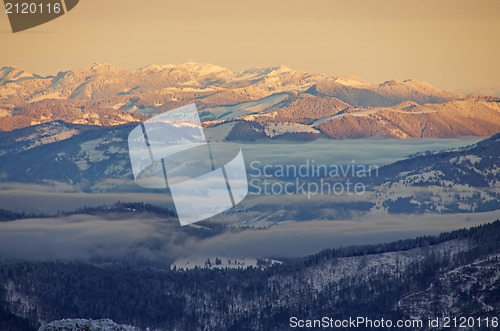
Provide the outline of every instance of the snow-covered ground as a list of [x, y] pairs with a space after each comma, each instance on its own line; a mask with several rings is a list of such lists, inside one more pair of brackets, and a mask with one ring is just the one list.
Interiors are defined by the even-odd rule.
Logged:
[[25, 141], [30, 142], [29, 146], [25, 146], [26, 150], [42, 145], [51, 143], [67, 139], [78, 134], [78, 130], [74, 129], [69, 129], [63, 126], [56, 122], [53, 122], [46, 125], [38, 127], [35, 132], [30, 135], [17, 139], [16, 142]]
[[201, 112], [200, 117], [202, 121], [226, 121], [233, 120], [242, 116], [263, 112], [268, 109], [288, 98], [288, 94], [282, 93], [278, 94], [275, 94], [265, 98], [255, 101], [245, 102], [230, 106], [224, 106], [206, 109]]
[[224, 123], [216, 126], [205, 128], [204, 131], [207, 141], [214, 142], [219, 142], [224, 141], [229, 134], [233, 128], [235, 126], [236, 122], [230, 122], [228, 123]]
[[140, 331], [140, 328], [129, 325], [120, 325], [116, 323], [109, 319], [101, 319], [97, 320], [87, 319], [64, 319], [60, 320], [54, 321], [40, 327], [38, 331], [55, 331], [72, 330], [77, 331], [81, 330], [92, 331]]
[[[390, 252], [378, 254], [331, 259], [325, 263], [308, 268], [301, 276], [309, 285], [317, 290], [324, 289], [328, 284], [335, 283], [355, 275], [363, 277], [373, 273], [388, 273], [393, 275], [397, 275], [403, 272], [410, 262], [422, 259], [426, 257], [428, 253], [428, 248], [424, 247], [404, 251]], [[457, 239], [438, 244], [433, 246], [433, 250], [436, 255], [452, 257], [458, 253], [467, 249], [469, 244], [467, 240], [459, 240]]]
[[361, 108], [351, 109], [349, 112], [344, 112], [337, 114], [332, 115], [315, 120], [310, 126], [316, 126], [330, 120], [334, 119], [338, 119], [349, 116], [359, 117], [363, 117], [378, 113], [379, 112], [384, 110], [394, 112], [406, 114], [417, 114], [434, 113], [438, 111], [434, 110], [430, 110], [412, 111], [397, 110], [390, 108], [375, 108], [371, 109]]
[[264, 131], [266, 135], [272, 138], [273, 137], [281, 135], [288, 133], [309, 133], [320, 134], [320, 131], [313, 128], [308, 125], [298, 124], [300, 123], [280, 122], [270, 122], [265, 125]]

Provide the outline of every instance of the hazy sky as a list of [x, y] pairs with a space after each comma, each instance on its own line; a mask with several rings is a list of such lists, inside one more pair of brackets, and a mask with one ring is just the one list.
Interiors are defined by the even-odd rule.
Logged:
[[162, 0], [135, 1], [117, 0], [82, 0], [72, 11], [53, 21], [25, 32], [11, 33], [6, 13], [0, 13], [0, 66], [15, 65], [39, 74], [54, 74], [59, 71], [87, 66], [95, 62], [107, 62], [122, 68], [136, 68], [152, 64], [180, 63], [190, 60], [214, 63], [236, 71], [256, 66], [274, 66], [283, 64], [297, 70], [340, 75], [354, 74], [374, 83], [392, 79], [404, 79], [411, 78], [428, 82], [440, 88], [472, 90], [487, 87], [500, 87], [500, 0], [413, 0], [340, 0], [264, 0], [249, 1], [231, 0], [184, 0], [180, 1]]

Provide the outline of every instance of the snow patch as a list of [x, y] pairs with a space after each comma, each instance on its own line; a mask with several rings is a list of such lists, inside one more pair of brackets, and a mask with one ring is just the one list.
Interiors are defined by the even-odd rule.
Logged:
[[288, 99], [288, 95], [284, 93], [277, 94], [255, 101], [245, 102], [231, 106], [224, 106], [206, 109], [200, 113], [200, 119], [205, 122], [208, 121], [228, 121], [236, 119], [243, 116], [257, 113], [261, 113], [284, 100]]
[[116, 323], [109, 319], [101, 319], [97, 320], [89, 319], [63, 319], [61, 320], [54, 321], [40, 327], [38, 331], [82, 330], [93, 331], [140, 331], [140, 328], [129, 325], [120, 325]]
[[308, 133], [319, 134], [321, 132], [307, 125], [297, 123], [283, 122], [272, 122], [265, 125], [264, 131], [269, 137], [273, 137], [289, 133]]

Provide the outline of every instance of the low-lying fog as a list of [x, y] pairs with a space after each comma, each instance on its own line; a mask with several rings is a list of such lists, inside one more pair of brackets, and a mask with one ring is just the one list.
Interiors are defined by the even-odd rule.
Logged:
[[[500, 210], [486, 213], [461, 214], [391, 215], [381, 211], [372, 212], [352, 219], [331, 221], [317, 220], [283, 223], [264, 229], [232, 230], [203, 239], [191, 235], [180, 227], [174, 218], [164, 219], [154, 216], [129, 215], [117, 220], [106, 216], [77, 215], [60, 217], [26, 219], [9, 222], [0, 222], [0, 258], [9, 259], [15, 258], [52, 260], [56, 259], [83, 260], [96, 258], [167, 263], [178, 257], [195, 255], [216, 256], [288, 257], [305, 256], [326, 248], [362, 244], [378, 243], [452, 230], [493, 221], [500, 218]], [[275, 143], [271, 144], [246, 144], [242, 146], [246, 163], [257, 160], [264, 164], [301, 163], [308, 159], [320, 164], [343, 164], [353, 162], [360, 164], [387, 164], [419, 151], [440, 150], [472, 144], [482, 139], [384, 140], [317, 141], [300, 144]], [[71, 186], [67, 187], [0, 182], [0, 208], [14, 211], [39, 212], [54, 214], [58, 211], [70, 211], [86, 206], [110, 205], [118, 201], [127, 202], [143, 201], [166, 207], [172, 207], [171, 198], [163, 193], [138, 193], [130, 192], [95, 194], [71, 192]], [[135, 185], [128, 179], [122, 179], [128, 185]]]
[[137, 217], [118, 220], [106, 219], [102, 216], [76, 215], [58, 218], [27, 219], [0, 223], [0, 258], [13, 259], [13, 258], [51, 260], [62, 259], [75, 260], [84, 260], [95, 258], [162, 264], [167, 264], [175, 258], [189, 256], [218, 256], [240, 257], [245, 256], [258, 257], [296, 257], [315, 253], [326, 248], [353, 245], [379, 243], [408, 238], [482, 224], [500, 218], [500, 211], [484, 213], [437, 215], [388, 215], [384, 213], [372, 213], [357, 219], [341, 221], [316, 221], [288, 223], [264, 229], [251, 229], [239, 231], [230, 230], [212, 237], [201, 239], [189, 235], [182, 230], [175, 219], [161, 219], [157, 217]]

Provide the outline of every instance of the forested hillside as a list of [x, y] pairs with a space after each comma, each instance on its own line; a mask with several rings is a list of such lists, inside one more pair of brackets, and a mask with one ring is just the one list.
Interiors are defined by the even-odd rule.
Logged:
[[326, 250], [304, 259], [293, 260], [267, 269], [251, 268], [244, 270], [203, 270], [180, 271], [151, 269], [136, 269], [119, 264], [105, 265], [59, 262], [27, 262], [5, 263], [0, 266], [1, 330], [34, 330], [43, 323], [62, 318], [109, 318], [118, 323], [169, 330], [192, 330], [196, 329], [217, 330], [265, 330], [288, 329], [290, 316], [306, 318], [365, 316], [371, 318], [423, 318], [442, 316], [496, 317], [500, 309], [500, 262], [500, 221], [496, 222], [466, 230], [460, 230], [434, 237], [424, 237], [385, 244]]

